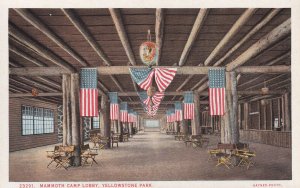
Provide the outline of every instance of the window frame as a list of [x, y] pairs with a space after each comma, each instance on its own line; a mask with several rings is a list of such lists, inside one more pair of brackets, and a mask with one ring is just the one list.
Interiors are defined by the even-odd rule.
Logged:
[[[53, 109], [40, 107], [27, 105], [21, 105], [21, 136], [41, 135], [46, 134], [54, 134], [55, 132], [55, 125], [54, 120], [55, 122], [54, 115], [54, 111]], [[32, 130], [31, 128], [29, 132], [32, 132], [29, 134], [24, 134], [24, 127], [23, 110], [26, 108], [32, 108]], [[37, 117], [41, 117], [41, 116], [35, 116], [35, 110], [39, 110], [38, 109], [42, 111], [42, 117], [43, 118], [38, 121], [40, 121], [42, 120], [42, 131], [41, 133], [36, 131], [35, 129], [37, 125], [35, 125], [35, 118]], [[50, 120], [53, 127], [50, 132], [45, 132], [45, 111], [49, 111], [52, 116], [52, 121]], [[49, 122], [48, 119], [47, 122]]]

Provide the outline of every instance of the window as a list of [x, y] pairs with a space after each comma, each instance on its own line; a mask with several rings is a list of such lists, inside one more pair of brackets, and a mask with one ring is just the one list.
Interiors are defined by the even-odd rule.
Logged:
[[92, 120], [92, 129], [99, 129], [100, 127], [100, 120], [99, 116], [97, 117], [93, 117]]
[[43, 133], [53, 133], [54, 131], [54, 115], [53, 110], [40, 108], [36, 107], [26, 106], [22, 106], [22, 135], [45, 134]]

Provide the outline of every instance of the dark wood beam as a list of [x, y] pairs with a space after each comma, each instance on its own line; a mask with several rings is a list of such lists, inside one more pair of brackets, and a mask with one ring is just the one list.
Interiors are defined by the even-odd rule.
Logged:
[[257, 9], [250, 8], [245, 11], [233, 25], [231, 28], [222, 39], [210, 54], [206, 59], [204, 63], [204, 66], [209, 66], [218, 53], [225, 47], [228, 43], [240, 30], [252, 16], [256, 11]]
[[32, 25], [39, 30], [54, 42], [64, 50], [75, 59], [83, 66], [87, 66], [88, 65], [86, 61], [76, 52], [69, 46], [55, 33], [45, 24], [40, 19], [35, 16], [27, 9], [13, 9], [21, 16]]
[[286, 76], [283, 74], [281, 75], [279, 75], [277, 76], [264, 81], [265, 82], [261, 82], [257, 84], [246, 88], [246, 90], [251, 90], [251, 89], [259, 86], [263, 87], [265, 83], [267, 86], [267, 87], [270, 86], [266, 84], [268, 83], [278, 79], [284, 77], [282, 76]]
[[12, 52], [13, 52], [19, 56], [31, 62], [36, 65], [41, 67], [46, 66], [46, 64], [36, 59], [31, 56], [20, 50], [16, 47], [14, 45], [10, 44], [9, 46], [9, 50]]
[[111, 64], [111, 63], [107, 56], [104, 52], [100, 46], [96, 41], [85, 25], [79, 18], [72, 9], [62, 9], [63, 12], [73, 24], [77, 29], [83, 36], [91, 46], [98, 55], [104, 62], [104, 64], [110, 66]]
[[158, 52], [157, 57], [156, 66], [158, 66], [160, 65], [160, 61], [162, 50], [163, 41], [164, 31], [164, 20], [165, 18], [164, 13], [164, 9], [160, 8], [157, 8], [156, 11], [156, 16], [155, 29], [156, 41], [156, 45], [158, 50], [156, 51]]
[[62, 96], [62, 93], [39, 93], [38, 96], [33, 96], [32, 93], [19, 93], [17, 94], [10, 94], [9, 97], [12, 98], [27, 97], [41, 97], [56, 96]]
[[181, 66], [182, 66], [185, 64], [190, 51], [193, 45], [196, 40], [199, 33], [199, 32], [204, 24], [204, 22], [205, 18], [208, 13], [209, 10], [207, 9], [200, 9], [200, 10], [195, 21], [192, 29], [186, 44], [181, 55], [178, 65]]
[[121, 42], [125, 50], [126, 54], [129, 59], [131, 65], [136, 65], [136, 63], [132, 49], [129, 42], [125, 28], [123, 22], [121, 13], [119, 9], [110, 8], [109, 10], [114, 23], [118, 34]]
[[270, 73], [286, 73], [291, 72], [291, 66], [279, 65], [275, 66], [242, 66], [235, 69], [236, 72], [239, 73], [265, 73], [263, 74]]
[[39, 53], [42, 56], [47, 59], [51, 61], [55, 64], [71, 72], [75, 72], [76, 71], [74, 67], [60, 57], [55, 54], [49, 49], [34, 40], [25, 33], [18, 28], [12, 23], [10, 21], [9, 26], [9, 35], [10, 35], [17, 39]]
[[11, 68], [9, 69], [9, 73], [10, 75], [27, 76], [60, 76], [63, 74], [70, 74], [71, 72], [67, 70], [63, 69], [59, 67], [23, 67], [21, 68]]
[[227, 71], [231, 71], [242, 65], [255, 56], [278, 41], [287, 36], [291, 33], [291, 19], [289, 18], [266, 35], [260, 39], [244, 52], [240, 55], [233, 61], [226, 66]]

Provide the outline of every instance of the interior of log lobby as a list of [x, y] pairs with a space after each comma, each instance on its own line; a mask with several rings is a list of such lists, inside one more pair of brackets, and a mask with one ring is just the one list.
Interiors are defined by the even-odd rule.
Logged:
[[171, 8], [125, 8], [65, 9], [35, 8], [29, 9], [9, 8], [9, 181], [14, 182], [83, 181], [126, 181], [245, 180], [292, 180], [291, 107], [291, 10], [287, 8], [214, 8], [175, 9]]

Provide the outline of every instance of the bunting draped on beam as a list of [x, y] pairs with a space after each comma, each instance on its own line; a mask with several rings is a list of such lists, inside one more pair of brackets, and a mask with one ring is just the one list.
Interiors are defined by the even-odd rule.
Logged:
[[152, 84], [152, 80], [154, 75], [155, 77], [155, 81], [159, 91], [162, 92], [166, 90], [166, 89], [170, 84], [175, 76], [177, 71], [177, 68], [153, 68], [155, 69], [149, 68], [129, 68], [130, 73], [133, 79], [142, 89], [147, 90]]
[[138, 92], [138, 94], [141, 100], [142, 104], [142, 105], [144, 109], [150, 117], [151, 116], [155, 116], [159, 106], [164, 97], [164, 93], [162, 92], [156, 92], [154, 96], [153, 97], [149, 97], [145, 91], [141, 92]]
[[128, 106], [127, 102], [121, 102], [120, 107], [120, 121], [126, 123], [124, 122], [128, 122]]
[[224, 115], [225, 99], [225, 68], [217, 68], [215, 69], [210, 69], [208, 74], [209, 80], [209, 101], [210, 115]]
[[187, 91], [186, 93], [185, 91], [184, 98], [184, 119], [194, 119], [194, 98], [193, 91]]
[[119, 118], [119, 110], [118, 97], [118, 93], [116, 92], [109, 92], [108, 95], [109, 93], [110, 103], [110, 119], [113, 120], [118, 120]]
[[82, 68], [80, 74], [80, 116], [90, 117], [94, 117], [98, 116], [98, 98], [97, 79], [97, 69], [95, 68]]
[[175, 121], [182, 121], [183, 120], [182, 107], [182, 102], [181, 101], [177, 101], [174, 103], [175, 109]]

